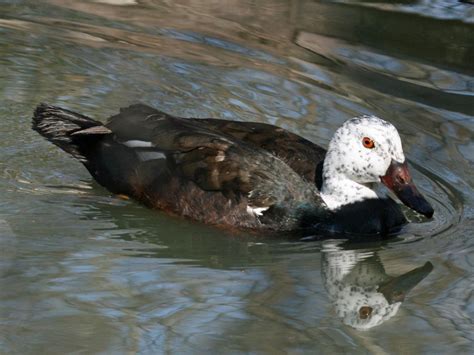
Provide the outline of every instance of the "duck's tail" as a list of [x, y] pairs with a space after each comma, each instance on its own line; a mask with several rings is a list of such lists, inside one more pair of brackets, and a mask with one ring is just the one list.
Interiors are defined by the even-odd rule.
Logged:
[[42, 103], [35, 110], [32, 120], [32, 128], [48, 140], [84, 163], [87, 163], [87, 152], [95, 142], [112, 132], [100, 122], [83, 115], [58, 107], [53, 106]]

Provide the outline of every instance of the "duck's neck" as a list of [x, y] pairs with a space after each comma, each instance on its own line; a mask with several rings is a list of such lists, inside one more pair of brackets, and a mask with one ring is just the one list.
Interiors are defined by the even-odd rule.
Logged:
[[323, 182], [321, 190], [321, 196], [330, 210], [336, 210], [342, 206], [367, 199], [375, 199], [379, 197], [375, 191], [368, 185], [358, 183], [348, 178], [342, 174], [333, 174], [329, 175], [324, 174]]

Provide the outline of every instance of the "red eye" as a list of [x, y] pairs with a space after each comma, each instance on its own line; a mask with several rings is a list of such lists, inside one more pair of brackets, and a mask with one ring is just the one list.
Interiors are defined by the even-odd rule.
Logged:
[[362, 140], [363, 145], [365, 148], [372, 149], [375, 147], [375, 143], [374, 142], [371, 138], [367, 137], [364, 137]]

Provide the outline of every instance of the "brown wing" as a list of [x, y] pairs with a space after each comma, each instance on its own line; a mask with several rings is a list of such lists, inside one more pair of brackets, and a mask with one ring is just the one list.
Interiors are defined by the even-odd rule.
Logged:
[[170, 117], [156, 119], [151, 140], [154, 148], [167, 153], [169, 163], [174, 172], [193, 181], [204, 190], [219, 191], [230, 197], [246, 197], [252, 207], [268, 207], [284, 203], [288, 205], [305, 202], [313, 202], [320, 197], [313, 184], [305, 180], [283, 161], [266, 150], [257, 148], [251, 144], [216, 130], [211, 130], [201, 124], [201, 121]]
[[[254, 126], [232, 125], [225, 121], [213, 120], [184, 119], [171, 116], [143, 105], [135, 105], [121, 110], [120, 114], [113, 117], [106, 126], [113, 131], [119, 141], [137, 140], [152, 143], [148, 149], [165, 153], [167, 158], [169, 168], [176, 174], [194, 182], [204, 190], [221, 192], [226, 196], [239, 198], [246, 197], [252, 207], [270, 207], [274, 205], [285, 205], [289, 207], [307, 202], [318, 205], [324, 205], [315, 186], [301, 176], [281, 158], [272, 154], [270, 147], [277, 149], [277, 145], [270, 142], [269, 129], [274, 126], [258, 124]], [[263, 135], [267, 139], [259, 139], [257, 127], [261, 127]], [[283, 130], [279, 134], [280, 139], [284, 139], [287, 132]], [[258, 146], [256, 142], [264, 142], [267, 149]], [[279, 150], [282, 156], [284, 151], [289, 154], [291, 149]], [[297, 136], [292, 134], [291, 138], [295, 140]], [[300, 153], [300, 158], [305, 154]]]
[[323, 162], [326, 152], [326, 150], [311, 142], [282, 128], [268, 124], [252, 122], [246, 122], [228, 121], [216, 119], [194, 119], [199, 120], [200, 124], [208, 129], [254, 145], [267, 151], [281, 159], [297, 173], [308, 181], [315, 182], [319, 176], [317, 176], [317, 167]]
[[[197, 121], [197, 125], [209, 133], [213, 132], [219, 137], [227, 137], [231, 139], [248, 143], [265, 150], [276, 156], [283, 161], [297, 173], [307, 180], [313, 182], [319, 179], [317, 169], [324, 160], [326, 150], [307, 140], [282, 128], [268, 124], [252, 122], [239, 122], [208, 118], [209, 119], [187, 119], [187, 121]], [[134, 137], [141, 136], [145, 139], [150, 139], [150, 135], [154, 128], [156, 120], [162, 117], [173, 117], [143, 104], [137, 104], [121, 110], [120, 114], [112, 117], [107, 125], [111, 129], [124, 139]], [[163, 132], [173, 131], [173, 124], [169, 124]]]

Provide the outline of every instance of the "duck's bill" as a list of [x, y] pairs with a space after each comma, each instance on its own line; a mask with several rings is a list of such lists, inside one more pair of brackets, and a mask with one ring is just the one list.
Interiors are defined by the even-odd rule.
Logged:
[[391, 190], [392, 190], [402, 203], [417, 212], [429, 218], [433, 217], [434, 210], [430, 204], [421, 194], [417, 189], [412, 180], [406, 161], [402, 164], [392, 160], [391, 164], [388, 169], [385, 175], [381, 177], [381, 181]]
[[407, 294], [420, 282], [433, 270], [433, 266], [430, 262], [426, 262], [422, 267], [419, 267], [404, 274], [394, 278], [383, 284], [379, 285], [378, 292], [382, 293], [385, 297], [387, 301], [391, 304], [398, 302], [403, 302]]

